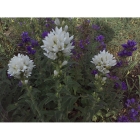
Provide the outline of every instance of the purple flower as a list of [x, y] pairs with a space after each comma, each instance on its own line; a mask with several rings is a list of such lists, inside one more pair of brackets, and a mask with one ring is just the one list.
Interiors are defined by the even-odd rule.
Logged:
[[33, 50], [31, 46], [27, 46], [26, 49], [27, 47], [28, 54], [33, 54], [33, 56], [36, 52], [34, 49]]
[[75, 45], [75, 41], [73, 40], [71, 42], [73, 47]]
[[94, 70], [90, 73], [93, 75], [99, 74], [98, 73], [98, 71], [96, 70]]
[[127, 117], [123, 115], [118, 118], [118, 122], [129, 122], [128, 117]]
[[130, 111], [129, 116], [130, 114], [130, 118], [135, 119], [132, 117], [136, 117], [138, 115], [138, 111], [136, 111], [136, 110], [132, 108]]
[[117, 66], [119, 67], [122, 66], [122, 61], [118, 61], [116, 65]]
[[131, 99], [130, 99], [132, 104], [135, 103], [135, 99], [133, 98]]
[[27, 43], [30, 42], [31, 38], [28, 36], [28, 32], [23, 32], [21, 35], [23, 43]]
[[31, 42], [31, 46], [33, 47], [38, 46], [38, 42], [36, 40], [32, 39]]
[[23, 47], [23, 43], [19, 43], [18, 46]]
[[118, 89], [120, 86], [118, 83], [115, 83], [114, 88]]
[[128, 101], [124, 104], [128, 107], [129, 107], [135, 103], [135, 99], [133, 98], [129, 99], [126, 100]]
[[90, 20], [89, 19], [85, 20], [89, 23], [90, 23]]
[[122, 57], [125, 56], [132, 56], [133, 51], [137, 50], [137, 47], [133, 47], [137, 44], [136, 42], [132, 40], [133, 41], [129, 40], [128, 40], [127, 44], [122, 44], [122, 46], [124, 49], [122, 51], [118, 52], [118, 55]]
[[99, 30], [101, 28], [97, 25], [92, 24], [92, 28], [95, 30]]
[[140, 105], [138, 105], [138, 111], [140, 111]]
[[8, 73], [8, 78], [11, 79], [13, 77], [9, 74]]
[[85, 42], [87, 46], [90, 42], [88, 37], [85, 41]]
[[75, 49], [72, 49], [71, 52], [73, 55], [76, 55], [76, 53]]
[[80, 40], [79, 45], [81, 49], [85, 49], [84, 48], [83, 42], [84, 44], [83, 40]]
[[23, 82], [19, 81], [18, 86], [21, 87], [22, 87], [22, 83]]
[[103, 42], [101, 42], [102, 49], [106, 49], [106, 44]]
[[95, 41], [102, 42], [103, 42], [104, 38], [104, 36], [102, 35], [97, 36], [95, 39], [97, 40]]
[[136, 42], [132, 40], [133, 41], [129, 40], [128, 39], [127, 45], [131, 47], [135, 47], [134, 46], [138, 44]]
[[127, 90], [127, 86], [125, 82], [124, 81], [120, 84], [122, 85], [122, 90]]
[[49, 35], [47, 34], [50, 32], [44, 31], [42, 34], [42, 38], [44, 38]]

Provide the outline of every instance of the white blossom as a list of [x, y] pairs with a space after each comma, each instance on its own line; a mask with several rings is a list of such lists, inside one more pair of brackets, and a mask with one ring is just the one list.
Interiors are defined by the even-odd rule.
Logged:
[[63, 61], [62, 66], [67, 65], [68, 61], [64, 60], [66, 61]]
[[57, 76], [59, 74], [58, 71], [54, 70], [54, 76]]
[[27, 55], [25, 57], [24, 55], [19, 53], [18, 56], [14, 56], [9, 62], [8, 66], [9, 66], [8, 70], [8, 74], [10, 74], [10, 76], [14, 76], [15, 78], [19, 79], [21, 78], [21, 74], [27, 78], [29, 77], [27, 76], [30, 76], [32, 72], [32, 70], [35, 65], [32, 64], [34, 64], [32, 60], [31, 61]]
[[101, 50], [99, 54], [94, 56], [94, 59], [93, 57], [91, 63], [95, 64], [97, 69], [104, 74], [109, 73], [109, 70], [111, 67], [116, 65], [116, 60], [114, 56], [113, 58], [113, 55], [109, 53], [104, 50], [102, 52]]
[[58, 27], [60, 24], [60, 22], [58, 18], [56, 18], [54, 22]]
[[58, 52], [63, 52], [61, 53], [65, 56], [68, 56], [72, 54], [71, 51], [72, 48], [73, 50], [74, 46], [73, 47], [71, 41], [73, 38], [73, 36], [70, 37], [68, 32], [67, 32], [61, 29], [63, 28], [61, 26], [60, 30], [57, 26], [54, 31], [53, 29], [48, 35], [48, 36], [45, 37], [43, 41], [44, 44], [40, 47], [45, 51], [44, 55], [45, 55], [49, 58], [53, 60], [57, 59], [58, 57]]
[[68, 30], [68, 26], [66, 25], [65, 24], [64, 31], [67, 31]]

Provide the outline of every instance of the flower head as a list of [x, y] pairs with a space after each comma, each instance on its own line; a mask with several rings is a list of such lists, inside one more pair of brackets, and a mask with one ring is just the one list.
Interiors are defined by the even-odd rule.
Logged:
[[127, 90], [127, 86], [125, 82], [123, 80], [122, 84], [121, 82], [122, 90]]
[[101, 42], [103, 42], [104, 38], [104, 36], [102, 35], [100, 35], [96, 37], [96, 41]]
[[104, 50], [102, 52], [101, 50], [99, 54], [94, 56], [94, 59], [93, 57], [91, 63], [95, 64], [97, 69], [98, 69], [98, 71], [102, 72], [104, 74], [109, 73], [109, 68], [116, 65], [116, 61], [114, 56], [113, 58], [113, 55], [109, 53]]
[[118, 119], [118, 122], [129, 122], [129, 120], [127, 116], [122, 115], [122, 117], [121, 115]]
[[23, 43], [25, 43], [30, 42], [31, 38], [29, 37], [28, 32], [23, 32], [21, 35]]
[[47, 30], [46, 32], [45, 30], [42, 34], [42, 38], [45, 38], [48, 34]]
[[92, 28], [95, 30], [99, 30], [100, 28], [98, 25], [92, 24]]
[[65, 31], [62, 30], [62, 26], [60, 29], [57, 27], [56, 26], [55, 30], [51, 31], [48, 35], [48, 36], [45, 37], [43, 41], [44, 45], [40, 47], [45, 51], [44, 55], [45, 55], [49, 58], [54, 60], [58, 58], [58, 54], [60, 54], [65, 56], [69, 56], [73, 53], [71, 53], [71, 49], [75, 48], [74, 47], [71, 42], [73, 38], [73, 36], [69, 37], [69, 33]]
[[38, 46], [38, 41], [37, 41], [33, 39], [31, 39], [30, 43], [31, 41], [31, 44], [32, 47]]
[[29, 54], [35, 54], [36, 52], [37, 51], [33, 49], [32, 46], [27, 46], [28, 55]]
[[118, 55], [122, 57], [127, 56], [132, 56], [133, 51], [134, 51], [138, 48], [134, 46], [138, 44], [136, 42], [132, 40], [128, 40], [128, 42], [126, 44], [122, 44], [123, 50], [119, 52], [118, 51]]
[[21, 74], [24, 74], [22, 75], [28, 78], [28, 76], [30, 76], [32, 72], [32, 70], [35, 65], [34, 66], [32, 59], [31, 61], [27, 55], [25, 56], [21, 54], [18, 54], [18, 56], [14, 56], [10, 61], [8, 65], [9, 66], [8, 73], [9, 74], [12, 76], [13, 76], [18, 79], [22, 78], [21, 77]]

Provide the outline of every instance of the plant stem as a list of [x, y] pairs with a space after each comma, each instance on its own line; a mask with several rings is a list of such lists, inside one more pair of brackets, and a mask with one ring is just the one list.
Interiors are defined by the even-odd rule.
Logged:
[[32, 102], [33, 106], [37, 112], [41, 121], [44, 122], [44, 119], [43, 119], [38, 107], [37, 106], [36, 102], [35, 102], [33, 94], [31, 92], [31, 87], [27, 86], [27, 85], [26, 83], [26, 88], [28, 92], [27, 93], [27, 94], [30, 98]]

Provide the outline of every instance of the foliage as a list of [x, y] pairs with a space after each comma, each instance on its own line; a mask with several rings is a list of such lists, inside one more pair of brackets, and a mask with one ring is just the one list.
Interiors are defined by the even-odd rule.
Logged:
[[[125, 107], [124, 104], [127, 98], [136, 98], [139, 102], [139, 85], [138, 72], [134, 74], [137, 78], [132, 77], [133, 70], [139, 67], [139, 47], [132, 57], [120, 58], [117, 54], [121, 49], [121, 44], [127, 42], [127, 39], [132, 40], [139, 41], [137, 37], [140, 33], [136, 30], [139, 24], [139, 19], [125, 19], [121, 18], [117, 19], [101, 18], [92, 18], [88, 19], [82, 18], [59, 18], [62, 27], [68, 26], [68, 33], [75, 36], [71, 43], [76, 47], [72, 51], [72, 56], [62, 57], [56, 60], [52, 60], [46, 57], [41, 47], [43, 44], [42, 40], [44, 39], [43, 33], [52, 31], [55, 27], [55, 18], [10, 18], [6, 19], [4, 18], [0, 20], [0, 37], [1, 35], [0, 44], [0, 91], [1, 89], [0, 98], [0, 122], [15, 122], [116, 122], [121, 114]], [[18, 53], [27, 54], [34, 62], [35, 66], [30, 77], [28, 79], [28, 83], [21, 82], [21, 79], [15, 79], [14, 77], [10, 77], [7, 73], [9, 60]], [[96, 70], [96, 66], [91, 63], [92, 58], [99, 53], [102, 49], [106, 49], [115, 56], [117, 61], [123, 61], [128, 62], [124, 65], [118, 66], [117, 65], [110, 68], [110, 73], [105, 75], [98, 71], [98, 77], [92, 70]], [[18, 45], [23, 41], [22, 32], [28, 32], [30, 38], [37, 41], [38, 45], [32, 48], [37, 52], [35, 54], [29, 53], [27, 48], [30, 44], [27, 42], [22, 46]], [[101, 42], [96, 39], [100, 35], [104, 36], [104, 42]], [[60, 66], [62, 60], [66, 59], [68, 62], [65, 66]], [[58, 75], [54, 75], [54, 70], [59, 71]], [[106, 80], [102, 79], [106, 76]], [[133, 24], [134, 28], [131, 28]]]

